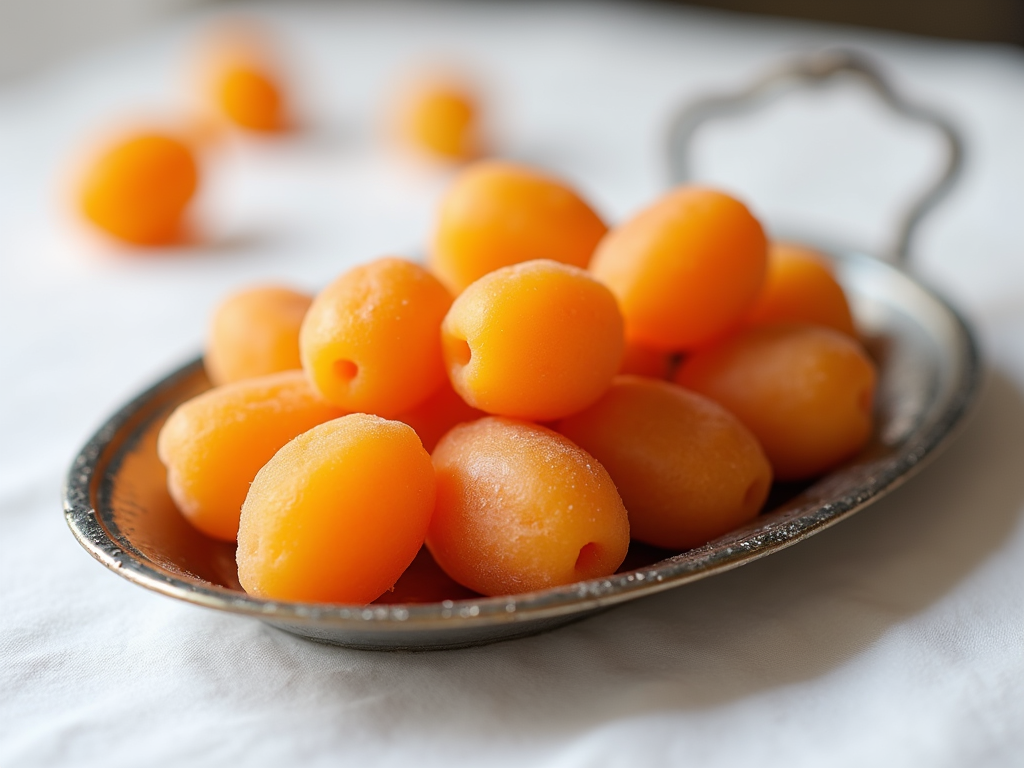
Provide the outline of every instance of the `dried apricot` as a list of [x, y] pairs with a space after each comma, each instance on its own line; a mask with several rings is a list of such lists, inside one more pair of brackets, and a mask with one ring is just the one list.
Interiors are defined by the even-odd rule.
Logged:
[[214, 385], [218, 385], [286, 370], [300, 369], [299, 332], [305, 314], [312, 302], [312, 296], [281, 286], [257, 286], [232, 294], [219, 304], [212, 318], [204, 361], [208, 375]]
[[599, 462], [566, 438], [544, 427], [511, 419], [489, 417], [453, 428], [439, 443], [432, 456], [437, 475], [437, 501], [426, 542], [438, 564], [458, 583], [486, 595], [514, 594], [613, 574], [625, 557], [629, 540], [628, 516], [613, 482]]
[[435, 477], [430, 458], [410, 426], [367, 414], [352, 414], [314, 427], [283, 446], [256, 475], [242, 508], [237, 554], [239, 581], [248, 593], [266, 598], [315, 602], [367, 604], [392, 588], [421, 549], [434, 506]]
[[775, 322], [806, 323], [830, 327], [856, 338], [856, 333], [848, 302], [825, 257], [810, 249], [792, 244], [773, 244], [769, 250], [768, 267], [764, 285], [757, 299], [745, 317], [746, 325], [757, 325]]
[[594, 249], [606, 231], [606, 226], [594, 210], [565, 182], [528, 167], [503, 161], [482, 161], [471, 166], [460, 174], [442, 200], [435, 237], [430, 254], [429, 266], [453, 293], [457, 294], [480, 277], [499, 268], [534, 259], [548, 259], [586, 268]]
[[794, 480], [808, 478], [823, 473], [862, 450], [872, 432], [872, 409], [876, 380], [875, 366], [857, 341], [833, 329], [819, 326], [775, 324], [750, 328], [713, 347], [696, 352], [683, 361], [675, 379], [678, 383], [713, 399], [735, 414], [759, 440], [779, 480]]
[[772, 481], [771, 467], [754, 435], [734, 416], [712, 400], [671, 383], [632, 376], [617, 376], [610, 389], [592, 406], [557, 423], [557, 430], [600, 461], [613, 479], [628, 512], [632, 538], [666, 549], [681, 550], [699, 546], [754, 518], [765, 501]]
[[439, 329], [453, 299], [437, 279], [420, 266], [403, 259], [388, 257], [355, 267], [338, 278], [314, 299], [300, 330], [300, 350], [303, 366], [316, 389], [328, 400], [349, 411], [372, 413], [390, 418], [417, 406], [437, 391], [446, 378]]
[[741, 202], [721, 192], [697, 187], [679, 187], [607, 234], [596, 249], [590, 267], [592, 274], [608, 286], [620, 301], [628, 341], [667, 351], [689, 350], [708, 342], [736, 324], [758, 296], [764, 277], [768, 241], [760, 224]]
[[454, 301], [442, 325], [444, 354], [453, 387], [469, 404], [489, 413], [541, 421], [558, 418], [586, 407], [600, 396], [619, 369], [624, 348], [622, 319], [612, 293], [582, 269], [551, 261], [532, 261], [498, 269], [472, 284]]
[[236, 540], [240, 510], [250, 484], [258, 471], [285, 443], [311, 427], [342, 415], [342, 410], [326, 402], [311, 388], [302, 371], [289, 371], [258, 378], [244, 380], [212, 389], [178, 406], [160, 430], [157, 447], [159, 457], [167, 469], [168, 489], [178, 508], [195, 527], [212, 537], [228, 541]]

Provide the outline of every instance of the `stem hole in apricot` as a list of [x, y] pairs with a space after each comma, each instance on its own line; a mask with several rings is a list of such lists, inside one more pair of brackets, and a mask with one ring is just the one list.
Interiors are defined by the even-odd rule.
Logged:
[[359, 372], [359, 368], [353, 361], [346, 359], [339, 359], [334, 362], [333, 367], [335, 375], [341, 380], [345, 382], [350, 382], [355, 379]]
[[594, 572], [599, 564], [600, 547], [596, 542], [590, 542], [581, 547], [575, 565], [575, 570], [585, 578], [590, 574]]
[[472, 356], [472, 352], [468, 343], [465, 339], [451, 338], [449, 341], [448, 347], [451, 363], [461, 366], [465, 366], [469, 364]]

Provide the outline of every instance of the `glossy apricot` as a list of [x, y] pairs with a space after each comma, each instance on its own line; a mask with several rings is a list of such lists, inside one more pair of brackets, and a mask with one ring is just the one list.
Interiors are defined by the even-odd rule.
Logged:
[[861, 451], [872, 432], [872, 409], [876, 380], [875, 366], [857, 341], [842, 333], [822, 326], [773, 324], [751, 328], [716, 346], [695, 353], [684, 360], [676, 376], [677, 383], [714, 399], [738, 417], [760, 441], [778, 479], [795, 480], [817, 476]]
[[453, 428], [439, 443], [432, 457], [437, 476], [437, 501], [426, 542], [438, 564], [457, 582], [484, 595], [514, 594], [610, 575], [622, 563], [629, 545], [629, 526], [625, 508], [608, 473], [593, 457], [561, 435], [541, 426], [510, 419], [489, 417]]
[[159, 245], [171, 243], [181, 236], [186, 210], [196, 191], [199, 181], [198, 165], [192, 150], [186, 143], [171, 135], [154, 132], [145, 132], [132, 135], [102, 149], [87, 168], [79, 192], [80, 210], [90, 222], [113, 237], [136, 245]]
[[446, 379], [441, 349], [440, 325], [453, 299], [437, 279], [420, 266], [401, 258], [387, 257], [352, 268], [317, 295], [302, 324], [299, 341], [302, 364], [315, 388], [324, 398], [349, 411], [373, 413], [390, 418], [417, 406], [433, 394]]
[[610, 231], [596, 249], [590, 267], [592, 274], [610, 288], [619, 300], [625, 322], [628, 341], [667, 351], [690, 350], [710, 341], [736, 324], [756, 299], [765, 275], [767, 242], [761, 225], [741, 202], [719, 191], [688, 186], [677, 188], [623, 224]]
[[397, 416], [396, 419], [411, 426], [416, 432], [428, 452], [432, 452], [437, 443], [445, 433], [457, 424], [472, 421], [487, 415], [486, 413], [469, 405], [453, 388], [447, 379], [432, 396], [412, 409]]
[[455, 300], [442, 325], [442, 336], [449, 377], [456, 391], [471, 405], [489, 413], [541, 421], [556, 419], [583, 408], [598, 399], [620, 367], [624, 345], [622, 319], [612, 293], [581, 269], [552, 261], [533, 261], [498, 269], [472, 284]]
[[203, 363], [213, 385], [218, 385], [286, 370], [300, 369], [299, 332], [305, 314], [312, 302], [312, 296], [281, 286], [257, 286], [234, 293], [220, 303], [213, 314]]
[[265, 598], [314, 602], [367, 604], [393, 587], [421, 549], [434, 506], [435, 478], [430, 458], [409, 426], [367, 414], [352, 414], [317, 426], [293, 439], [277, 452], [257, 474], [243, 505], [238, 538], [237, 560], [240, 583], [248, 593]]
[[455, 79], [438, 77], [409, 84], [402, 92], [396, 109], [398, 134], [411, 146], [428, 154], [449, 160], [469, 160], [481, 154], [482, 141], [478, 98], [471, 88]]
[[744, 324], [753, 325], [780, 322], [817, 324], [832, 328], [856, 338], [856, 333], [848, 302], [825, 257], [809, 248], [790, 244], [773, 244], [769, 250], [768, 267], [765, 282], [757, 299], [746, 316]]
[[607, 229], [598, 214], [565, 182], [529, 167], [502, 161], [482, 161], [469, 166], [457, 178], [442, 200], [429, 266], [453, 293], [457, 294], [480, 277], [499, 268], [534, 259], [547, 259], [586, 268], [593, 251]]
[[158, 455], [167, 470], [168, 490], [180, 511], [195, 527], [211, 537], [228, 541], [236, 540], [240, 511], [250, 484], [261, 467], [289, 440], [318, 424], [343, 415], [342, 410], [326, 402], [313, 391], [302, 371], [289, 371], [229, 384], [209, 390], [177, 407], [161, 428], [157, 445]]
[[632, 538], [673, 551], [698, 547], [756, 517], [769, 493], [772, 477], [771, 467], [754, 435], [734, 416], [712, 400], [671, 383], [633, 376], [618, 376], [610, 388], [594, 405], [557, 423], [556, 429], [597, 459], [612, 477], [628, 512]]

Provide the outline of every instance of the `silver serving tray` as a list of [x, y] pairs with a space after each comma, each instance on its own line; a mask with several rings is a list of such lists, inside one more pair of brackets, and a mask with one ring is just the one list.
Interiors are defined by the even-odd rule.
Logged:
[[[90, 554], [120, 576], [153, 591], [205, 607], [251, 617], [313, 640], [359, 648], [420, 650], [465, 647], [537, 633], [612, 606], [729, 570], [794, 544], [850, 516], [905, 481], [948, 440], [965, 415], [978, 388], [980, 371], [977, 347], [965, 323], [948, 303], [895, 266], [859, 252], [825, 249], [832, 257], [867, 347], [879, 366], [875, 435], [866, 449], [852, 461], [808, 486], [776, 486], [770, 508], [750, 524], [697, 549], [675, 554], [640, 546], [632, 547], [623, 570], [611, 577], [507, 597], [484, 598], [452, 588], [449, 599], [430, 602], [394, 602], [401, 589], [385, 603], [362, 606], [281, 602], [250, 597], [238, 585], [233, 545], [209, 539], [190, 526], [177, 511], [166, 490], [166, 474], [156, 454], [156, 434], [173, 407], [209, 387], [199, 359], [179, 368], [124, 406], [105, 423], [74, 460], [64, 490], [64, 514], [73, 533]], [[904, 252], [910, 231], [925, 206], [919, 205], [901, 237]], [[692, 113], [677, 121], [677, 132], [692, 130]], [[834, 71], [851, 71], [863, 64], [846, 60]], [[951, 177], [959, 157], [954, 152], [942, 184]]]

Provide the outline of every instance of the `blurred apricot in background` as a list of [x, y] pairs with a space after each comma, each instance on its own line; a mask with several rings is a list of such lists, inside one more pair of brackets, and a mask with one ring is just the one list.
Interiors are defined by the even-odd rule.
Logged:
[[420, 152], [447, 161], [467, 161], [481, 156], [485, 150], [485, 140], [483, 134], [481, 101], [476, 87], [459, 76], [449, 73], [436, 73], [418, 77], [407, 82], [397, 90], [391, 118], [393, 131], [404, 144]]
[[102, 146], [87, 165], [80, 185], [78, 202], [81, 211], [91, 223], [113, 237], [136, 245], [158, 245], [171, 243], [180, 238], [186, 210], [198, 187], [200, 175], [195, 153], [186, 142], [172, 135], [154, 131], [129, 134]]
[[283, 132], [291, 126], [286, 90], [281, 72], [282, 68], [271, 35], [265, 30], [250, 22], [233, 22], [213, 29], [201, 45], [196, 63], [197, 78], [205, 111], [222, 124], [247, 131], [263, 133]]

